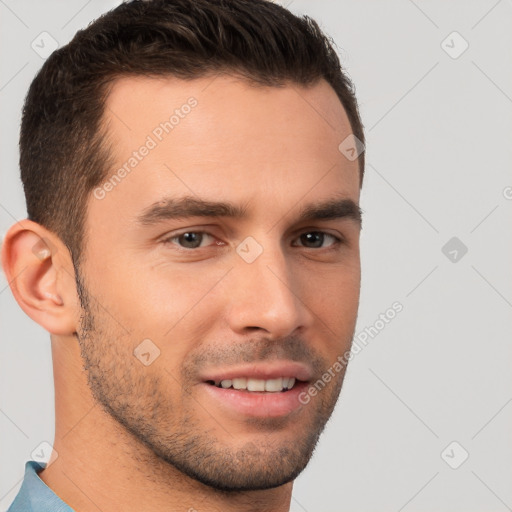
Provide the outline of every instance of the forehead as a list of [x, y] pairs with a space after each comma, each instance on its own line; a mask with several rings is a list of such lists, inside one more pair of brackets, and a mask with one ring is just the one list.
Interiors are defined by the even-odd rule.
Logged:
[[332, 193], [349, 196], [357, 202], [359, 197], [359, 173], [357, 161], [349, 161], [337, 148], [352, 131], [345, 111], [333, 89], [323, 80], [307, 88], [292, 83], [277, 87], [255, 86], [235, 76], [218, 75], [191, 80], [172, 78], [125, 77], [114, 82], [106, 101], [104, 117], [113, 164], [107, 176], [115, 178], [100, 208], [111, 205], [110, 215], [120, 211], [130, 215], [143, 208], [160, 195], [195, 195], [204, 199], [222, 199], [284, 204], [288, 201], [297, 202], [303, 195], [325, 195]]
[[[190, 80], [184, 80], [170, 76], [160, 77], [130, 76], [117, 78], [110, 88], [106, 103], [105, 119], [109, 120], [112, 116], [126, 128], [133, 129], [126, 121], [116, 118], [116, 111], [120, 110], [130, 115], [149, 118], [155, 115], [161, 120], [167, 113], [171, 114], [192, 96], [196, 98], [203, 113], [215, 114], [215, 120], [225, 121], [229, 118], [243, 117], [249, 114], [257, 115], [276, 108], [270, 120], [279, 125], [279, 114], [287, 113], [288, 117], [281, 121], [286, 122], [294, 114], [302, 116], [306, 120], [315, 117], [331, 130], [338, 131], [349, 128], [348, 118], [336, 94], [330, 85], [323, 79], [308, 87], [291, 82], [285, 82], [279, 86], [263, 86], [234, 75], [216, 74]], [[114, 129], [118, 124], [112, 119]], [[268, 108], [262, 111], [263, 104]]]

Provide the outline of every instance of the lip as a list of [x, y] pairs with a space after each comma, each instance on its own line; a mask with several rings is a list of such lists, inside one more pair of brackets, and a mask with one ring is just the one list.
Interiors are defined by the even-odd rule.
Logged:
[[[201, 377], [201, 388], [208, 396], [210, 401], [223, 411], [230, 415], [252, 418], [274, 418], [283, 417], [291, 414], [302, 407], [299, 396], [309, 384], [313, 376], [313, 371], [307, 364], [291, 361], [268, 361], [264, 363], [243, 364], [207, 371]], [[267, 380], [282, 377], [292, 377], [296, 379], [296, 383], [291, 390], [280, 392], [253, 392], [245, 390], [226, 389], [212, 385], [211, 381], [215, 382], [231, 379], [242, 377]]]
[[201, 387], [208, 396], [211, 402], [215, 403], [219, 409], [231, 415], [239, 416], [250, 418], [276, 418], [286, 416], [291, 414], [303, 407], [299, 399], [299, 395], [307, 388], [308, 383], [299, 381], [295, 385], [291, 390], [282, 392], [251, 392], [246, 390], [224, 389], [208, 383], [201, 383]]
[[282, 377], [292, 377], [300, 381], [309, 381], [313, 378], [313, 373], [310, 367], [306, 364], [292, 361], [268, 361], [270, 362], [238, 365], [207, 371], [200, 378], [203, 382], [210, 381], [218, 381], [242, 377], [267, 380]]

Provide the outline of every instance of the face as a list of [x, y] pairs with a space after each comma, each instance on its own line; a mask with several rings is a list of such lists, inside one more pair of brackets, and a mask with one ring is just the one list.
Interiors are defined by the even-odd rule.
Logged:
[[88, 206], [85, 246], [78, 279], [83, 309], [78, 338], [92, 394], [110, 415], [162, 460], [204, 484], [223, 490], [248, 490], [276, 487], [292, 480], [304, 469], [340, 393], [345, 369], [336, 371], [314, 396], [300, 400], [350, 346], [355, 327], [360, 287], [359, 231], [359, 174], [357, 162], [348, 160], [337, 147], [352, 132], [345, 112], [331, 87], [323, 81], [308, 89], [293, 85], [280, 88], [255, 87], [233, 77], [219, 76], [185, 82], [177, 79], [124, 78], [116, 82], [108, 98], [104, 116], [113, 161], [106, 181], [92, 193]]

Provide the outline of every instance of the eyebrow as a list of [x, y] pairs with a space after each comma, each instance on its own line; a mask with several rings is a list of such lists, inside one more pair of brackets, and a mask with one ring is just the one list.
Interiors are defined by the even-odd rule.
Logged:
[[[223, 217], [239, 219], [248, 217], [246, 206], [238, 205], [228, 202], [219, 202], [200, 199], [189, 196], [179, 198], [165, 198], [145, 208], [135, 221], [144, 226], [154, 225], [168, 220], [183, 219], [193, 217]], [[320, 220], [330, 220], [347, 218], [361, 225], [362, 221], [362, 212], [358, 205], [351, 199], [345, 198], [334, 198], [323, 201], [307, 204], [301, 208], [296, 222]]]

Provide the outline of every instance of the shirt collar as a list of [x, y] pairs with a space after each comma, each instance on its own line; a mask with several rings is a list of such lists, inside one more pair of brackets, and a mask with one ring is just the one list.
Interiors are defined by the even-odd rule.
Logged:
[[33, 461], [27, 461], [25, 465], [25, 472], [24, 479], [19, 491], [7, 512], [74, 512], [73, 509], [57, 496], [40, 478], [37, 473], [43, 470], [46, 466], [46, 464]]

